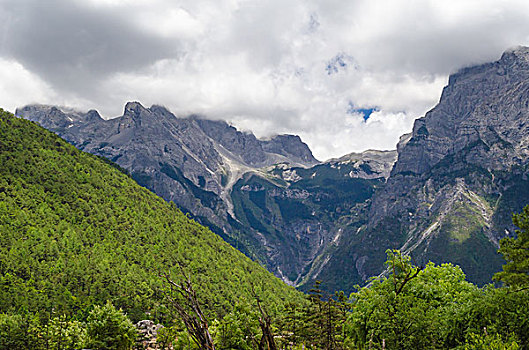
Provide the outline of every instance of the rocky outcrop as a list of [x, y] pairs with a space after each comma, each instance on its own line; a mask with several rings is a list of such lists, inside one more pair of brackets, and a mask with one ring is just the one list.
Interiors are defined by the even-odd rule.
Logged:
[[261, 142], [264, 151], [273, 154], [278, 154], [283, 156], [287, 159], [299, 164], [312, 165], [319, 163], [313, 156], [311, 151], [307, 145], [301, 141], [300, 137], [296, 135], [276, 135], [269, 140], [265, 140]]
[[341, 157], [337, 159], [332, 159], [326, 162], [333, 167], [338, 167], [346, 165], [353, 166], [349, 175], [350, 177], [367, 178], [373, 179], [382, 177], [387, 179], [389, 176], [394, 164], [397, 159], [397, 152], [394, 150], [388, 151], [368, 150], [361, 153], [352, 153]]
[[139, 334], [138, 339], [134, 348], [138, 350], [148, 350], [169, 349], [173, 349], [172, 344], [161, 344], [158, 339], [159, 331], [165, 327], [160, 324], [156, 324], [151, 320], [140, 320], [135, 326]]
[[[385, 216], [394, 215], [403, 210], [417, 211], [417, 204], [411, 199], [397, 206], [387, 205], [392, 197], [404, 197], [408, 192], [407, 187], [414, 187], [425, 182], [441, 168], [453, 174], [457, 168], [468, 169], [467, 175], [471, 171], [470, 167], [481, 169], [492, 177], [496, 173], [507, 172], [511, 175], [522, 175], [529, 159], [529, 50], [525, 48], [519, 48], [505, 52], [499, 61], [478, 66], [466, 68], [450, 77], [449, 84], [444, 90], [439, 104], [424, 117], [416, 120], [410, 140], [399, 149], [399, 156], [385, 190], [376, 197], [370, 213], [370, 222], [374, 224]], [[484, 192], [501, 192], [501, 188], [483, 188]], [[476, 183], [477, 188], [483, 185]]]

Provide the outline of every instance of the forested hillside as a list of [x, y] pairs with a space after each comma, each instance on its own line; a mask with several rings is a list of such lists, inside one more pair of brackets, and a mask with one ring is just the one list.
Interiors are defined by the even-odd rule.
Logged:
[[86, 312], [95, 304], [103, 304], [108, 300], [128, 313], [132, 321], [150, 317], [161, 321], [169, 319], [160, 294], [160, 273], [172, 273], [178, 275], [177, 262], [184, 264], [209, 315], [222, 316], [233, 309], [239, 302], [254, 300], [250, 292], [252, 284], [261, 298], [270, 304], [280, 305], [289, 300], [298, 298], [298, 293], [226, 243], [220, 237], [186, 217], [172, 204], [167, 202], [140, 186], [120, 170], [103, 159], [80, 151], [55, 135], [31, 122], [19, 119], [1, 110], [0, 120], [0, 312], [9, 313], [21, 311], [73, 315]]
[[243, 227], [239, 218], [235, 217], [230, 193], [233, 185], [244, 173], [282, 162], [304, 166], [318, 163], [307, 146], [299, 137], [291, 135], [279, 135], [268, 140], [259, 140], [252, 133], [242, 132], [225, 122], [202, 119], [197, 116], [176, 116], [164, 107], [153, 105], [149, 109], [136, 102], [127, 102], [122, 116], [104, 120], [95, 109], [85, 113], [57, 106], [32, 105], [17, 109], [16, 115], [34, 121], [57, 134], [81, 150], [109, 159], [128, 171], [137, 182], [166, 200], [174, 202], [184, 213], [189, 213], [196, 220], [207, 227], [254, 260], [258, 261], [275, 273], [272, 268], [283, 255], [283, 247], [275, 245], [276, 240], [262, 238], [267, 232], [262, 233], [247, 225]]

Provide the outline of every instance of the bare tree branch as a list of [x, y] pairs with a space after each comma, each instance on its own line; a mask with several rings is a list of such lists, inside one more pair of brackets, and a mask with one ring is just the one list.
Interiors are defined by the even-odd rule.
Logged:
[[252, 287], [252, 293], [256, 300], [258, 308], [260, 312], [259, 323], [263, 334], [260, 342], [258, 345], [259, 350], [278, 350], [271, 330], [271, 319], [261, 305], [261, 301], [256, 293], [253, 284]]
[[178, 263], [183, 282], [179, 283], [173, 281], [167, 273], [160, 273], [160, 277], [164, 278], [168, 285], [170, 292], [163, 290], [164, 294], [170, 302], [182, 320], [193, 340], [199, 348], [209, 350], [215, 350], [215, 348], [212, 337], [209, 331], [207, 319], [201, 309], [197, 296], [190, 279], [186, 273], [182, 263]]

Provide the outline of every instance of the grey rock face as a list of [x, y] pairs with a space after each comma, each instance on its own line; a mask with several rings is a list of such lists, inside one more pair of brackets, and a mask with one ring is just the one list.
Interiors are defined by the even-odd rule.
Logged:
[[214, 121], [202, 119], [195, 119], [198, 124], [204, 132], [212, 139], [219, 143], [222, 147], [236, 155], [239, 161], [247, 165], [256, 167], [263, 166], [267, 163], [268, 158], [264, 152], [261, 144], [259, 141], [253, 134], [240, 132], [235, 128], [222, 121]]
[[311, 151], [307, 145], [301, 141], [300, 137], [296, 135], [277, 135], [266, 141], [262, 141], [263, 150], [269, 153], [282, 155], [288, 159], [300, 164], [316, 165], [318, 162], [313, 156]]
[[[366, 276], [380, 274], [386, 248], [400, 249], [414, 256], [417, 261], [451, 262], [460, 265], [473, 282], [488, 283], [493, 273], [501, 269], [502, 259], [496, 252], [499, 239], [513, 232], [509, 213], [520, 211], [523, 206], [529, 203], [529, 183], [527, 179], [529, 156], [529, 48], [521, 47], [505, 52], [499, 61], [463, 69], [450, 77], [448, 86], [444, 88], [439, 104], [423, 117], [416, 120], [411, 134], [402, 136], [398, 146], [398, 158], [385, 186], [376, 193], [371, 203], [367, 223], [355, 237], [350, 237], [322, 270], [326, 280], [342, 274], [348, 274], [358, 283]], [[350, 264], [343, 268], [344, 262], [337, 259], [350, 259]], [[360, 264], [362, 269], [353, 267]]]
[[165, 327], [160, 324], [156, 324], [150, 320], [140, 320], [135, 326], [139, 334], [139, 338], [136, 342], [136, 346], [141, 349], [150, 350], [161, 349], [163, 346], [157, 343], [158, 332]]
[[337, 167], [345, 165], [349, 165], [353, 168], [348, 176], [354, 177], [370, 179], [378, 178], [382, 177], [387, 179], [389, 176], [394, 164], [397, 159], [397, 152], [394, 150], [388, 151], [368, 150], [361, 153], [352, 153], [339, 158], [326, 161], [333, 167]]
[[267, 166], [281, 162], [286, 162], [290, 164], [306, 166], [319, 163], [314, 157], [308, 146], [296, 135], [277, 135], [268, 140], [259, 140], [253, 134], [242, 132], [222, 121], [214, 121], [193, 117], [204, 132], [228, 151], [238, 156], [239, 161], [249, 166], [257, 168]]
[[526, 146], [527, 127], [527, 94], [529, 73], [526, 47], [518, 49], [506, 52], [499, 61], [475, 67], [466, 68], [450, 77], [449, 84], [444, 90], [439, 104], [424, 117], [415, 122], [410, 142], [399, 153], [399, 161], [394, 171], [395, 174], [408, 171], [418, 174], [425, 173], [448, 155], [456, 153], [476, 142], [482, 142], [488, 145], [503, 143], [510, 143], [514, 148], [510, 158], [500, 160], [497, 154], [481, 155], [469, 161], [499, 170], [509, 169], [513, 164], [520, 164], [529, 151]]
[[[515, 171], [514, 167], [527, 165], [529, 152], [529, 114], [527, 105], [529, 101], [529, 64], [527, 47], [505, 52], [499, 61], [475, 67], [466, 68], [450, 77], [449, 84], [444, 90], [439, 104], [424, 117], [416, 120], [411, 137], [405, 145], [399, 148], [399, 158], [391, 174], [390, 183], [403, 182], [401, 176], [412, 175], [407, 182], [432, 172], [432, 169], [450, 156], [465, 152], [464, 163], [485, 169], [489, 172], [500, 171]], [[381, 211], [384, 206], [373, 205], [371, 219], [393, 213], [390, 206]], [[400, 191], [395, 192], [396, 187], [404, 188], [402, 184], [388, 186], [384, 191], [389, 195], [396, 195]], [[379, 195], [375, 201], [387, 202], [386, 195]]]

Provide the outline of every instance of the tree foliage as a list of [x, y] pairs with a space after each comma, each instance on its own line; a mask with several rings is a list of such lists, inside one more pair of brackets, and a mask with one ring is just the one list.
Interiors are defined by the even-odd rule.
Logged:
[[384, 342], [388, 348], [418, 349], [423, 348], [446, 348], [450, 340], [450, 321], [449, 316], [452, 310], [470, 299], [473, 291], [478, 288], [465, 281], [465, 277], [461, 269], [450, 264], [439, 266], [430, 263], [423, 269], [412, 265], [409, 257], [403, 255], [397, 251], [388, 251], [388, 257], [387, 264], [390, 274], [388, 278], [373, 279], [369, 288], [362, 288], [357, 292], [352, 294], [353, 304], [353, 309], [349, 317], [349, 333], [352, 341], [361, 348], [381, 347]]
[[98, 349], [121, 350], [129, 350], [134, 344], [139, 335], [136, 329], [132, 323], [122, 311], [117, 309], [108, 301], [105, 306], [95, 306], [88, 316], [86, 328], [87, 332], [87, 337], [86, 346], [89, 348]]
[[526, 206], [520, 214], [513, 215], [513, 223], [519, 228], [516, 232], [517, 238], [508, 237], [501, 240], [499, 252], [503, 254], [507, 263], [503, 267], [503, 271], [496, 274], [494, 278], [510, 286], [518, 288], [529, 288], [529, 206]]

